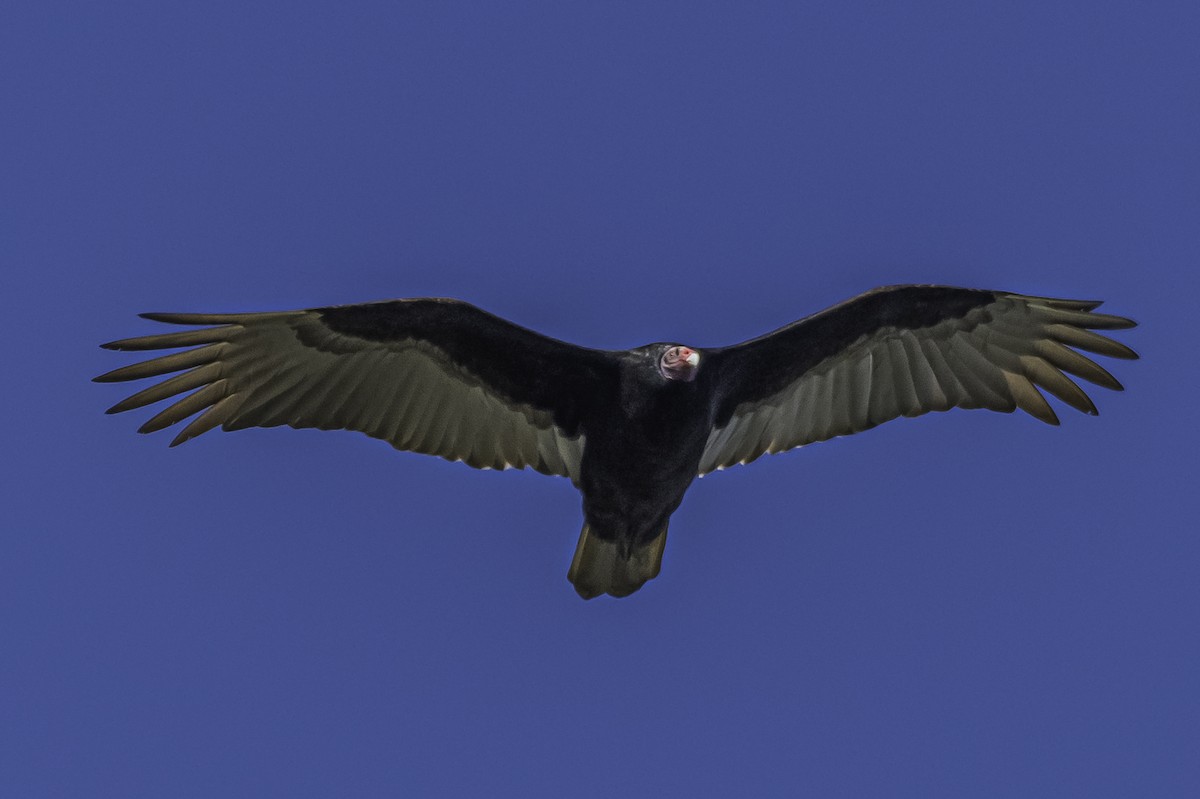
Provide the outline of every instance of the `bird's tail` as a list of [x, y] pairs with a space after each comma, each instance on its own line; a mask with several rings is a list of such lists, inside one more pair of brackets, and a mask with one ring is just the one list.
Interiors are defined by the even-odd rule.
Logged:
[[616, 597], [627, 596], [637, 590], [646, 582], [659, 574], [668, 528], [665, 522], [659, 534], [650, 541], [629, 547], [616, 540], [605, 540], [594, 534], [585, 522], [568, 575], [578, 593], [586, 600], [606, 593]]

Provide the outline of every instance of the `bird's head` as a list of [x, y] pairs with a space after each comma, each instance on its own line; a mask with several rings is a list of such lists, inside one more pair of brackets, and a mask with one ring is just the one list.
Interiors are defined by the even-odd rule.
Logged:
[[701, 357], [698, 351], [682, 345], [667, 345], [660, 356], [658, 365], [660, 373], [667, 379], [689, 382], [695, 379], [700, 363]]

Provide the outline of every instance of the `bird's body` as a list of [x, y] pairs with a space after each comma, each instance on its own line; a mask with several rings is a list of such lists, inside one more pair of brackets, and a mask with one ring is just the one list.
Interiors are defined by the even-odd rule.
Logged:
[[[711, 388], [707, 381], [686, 382], [665, 380], [654, 371], [636, 368], [641, 360], [624, 364], [619, 380], [620, 401], [607, 407], [604, 416], [584, 423], [585, 435], [591, 430], [581, 463], [579, 486], [583, 499], [585, 527], [570, 575], [579, 592], [588, 597], [607, 592], [624, 596], [658, 573], [669, 518], [698, 474], [704, 443], [711, 425], [708, 398]], [[661, 344], [646, 348], [648, 358], [671, 345]]]
[[1129, 348], [1089, 330], [1132, 327], [1128, 319], [1093, 312], [1098, 303], [937, 286], [901, 286], [879, 289], [766, 335], [734, 346], [707, 350], [663, 342], [625, 351], [591, 350], [551, 339], [455, 300], [417, 299], [264, 314], [146, 314], [151, 320], [213, 327], [116, 341], [105, 347], [122, 350], [196, 348], [117, 369], [96, 379], [105, 383], [182, 372], [119, 403], [109, 412], [129, 410], [198, 388], [148, 421], [140, 431], [156, 431], [202, 411], [175, 439], [174, 445], [214, 427], [289, 426], [357, 430], [406, 450], [434, 454], [481, 468], [529, 468], [570, 478], [583, 495], [584, 528], [568, 575], [582, 597], [630, 594], [659, 572], [670, 517], [696, 476], [812, 442], [865, 430], [889, 419], [957, 408], [1022, 409], [1050, 424], [1058, 421], [1037, 386], [1085, 413], [1096, 414], [1095, 405], [1064, 372], [1116, 390], [1118, 381], [1072, 347], [1119, 358], [1137, 357]]

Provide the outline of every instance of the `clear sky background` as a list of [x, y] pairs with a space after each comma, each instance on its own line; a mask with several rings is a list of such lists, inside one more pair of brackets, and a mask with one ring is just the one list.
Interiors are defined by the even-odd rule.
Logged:
[[[0, 10], [0, 260], [3, 264], [3, 406], [7, 420], [0, 499], [0, 794], [7, 797], [650, 796], [1190, 797], [1200, 795], [1200, 531], [1197, 521], [1196, 325], [1200, 254], [1200, 9], [1195, 3], [226, 3], [16, 3]], [[579, 496], [567, 481], [525, 472], [479, 472], [350, 434], [281, 429], [209, 434], [180, 448], [133, 432], [150, 414], [102, 415], [128, 388], [89, 384], [90, 377], [132, 360], [97, 344], [157, 331], [138, 311], [253, 311], [430, 295], [457, 296], [559, 339], [617, 349], [662, 339], [716, 346], [755, 336], [874, 286], [923, 281], [1109, 301], [1105, 308], [1142, 323], [1120, 337], [1144, 359], [1106, 364], [1129, 390], [1090, 389], [1102, 413], [1090, 419], [1058, 404], [1063, 427], [976, 410], [906, 420], [704, 478], [674, 516], [662, 575], [629, 599], [581, 602], [565, 578], [581, 522]]]

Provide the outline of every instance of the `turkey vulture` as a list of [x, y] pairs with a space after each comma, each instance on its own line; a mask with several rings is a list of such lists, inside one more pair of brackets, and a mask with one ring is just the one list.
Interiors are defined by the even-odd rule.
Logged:
[[156, 322], [206, 327], [114, 341], [102, 346], [115, 350], [188, 349], [117, 369], [94, 379], [103, 383], [180, 373], [115, 404], [108, 413], [128, 411], [198, 388], [151, 418], [138, 432], [158, 431], [202, 411], [176, 435], [172, 447], [220, 425], [225, 430], [278, 426], [357, 430], [400, 449], [430, 454], [484, 469], [526, 468], [570, 478], [582, 494], [584, 523], [568, 576], [581, 597], [629, 595], [659, 573], [670, 517], [695, 477], [799, 446], [869, 429], [891, 419], [960, 407], [1011, 412], [1018, 407], [1045, 423], [1059, 424], [1039, 387], [1080, 411], [1096, 415], [1094, 403], [1064, 372], [1113, 390], [1123, 388], [1106, 370], [1075, 350], [1128, 359], [1138, 357], [1130, 348], [1090, 330], [1132, 328], [1129, 319], [1092, 312], [1101, 303], [940, 286], [882, 287], [745, 343], [714, 349], [659, 342], [621, 352], [588, 349], [543, 336], [458, 300], [421, 298], [273, 313], [215, 314], [143, 313]]

